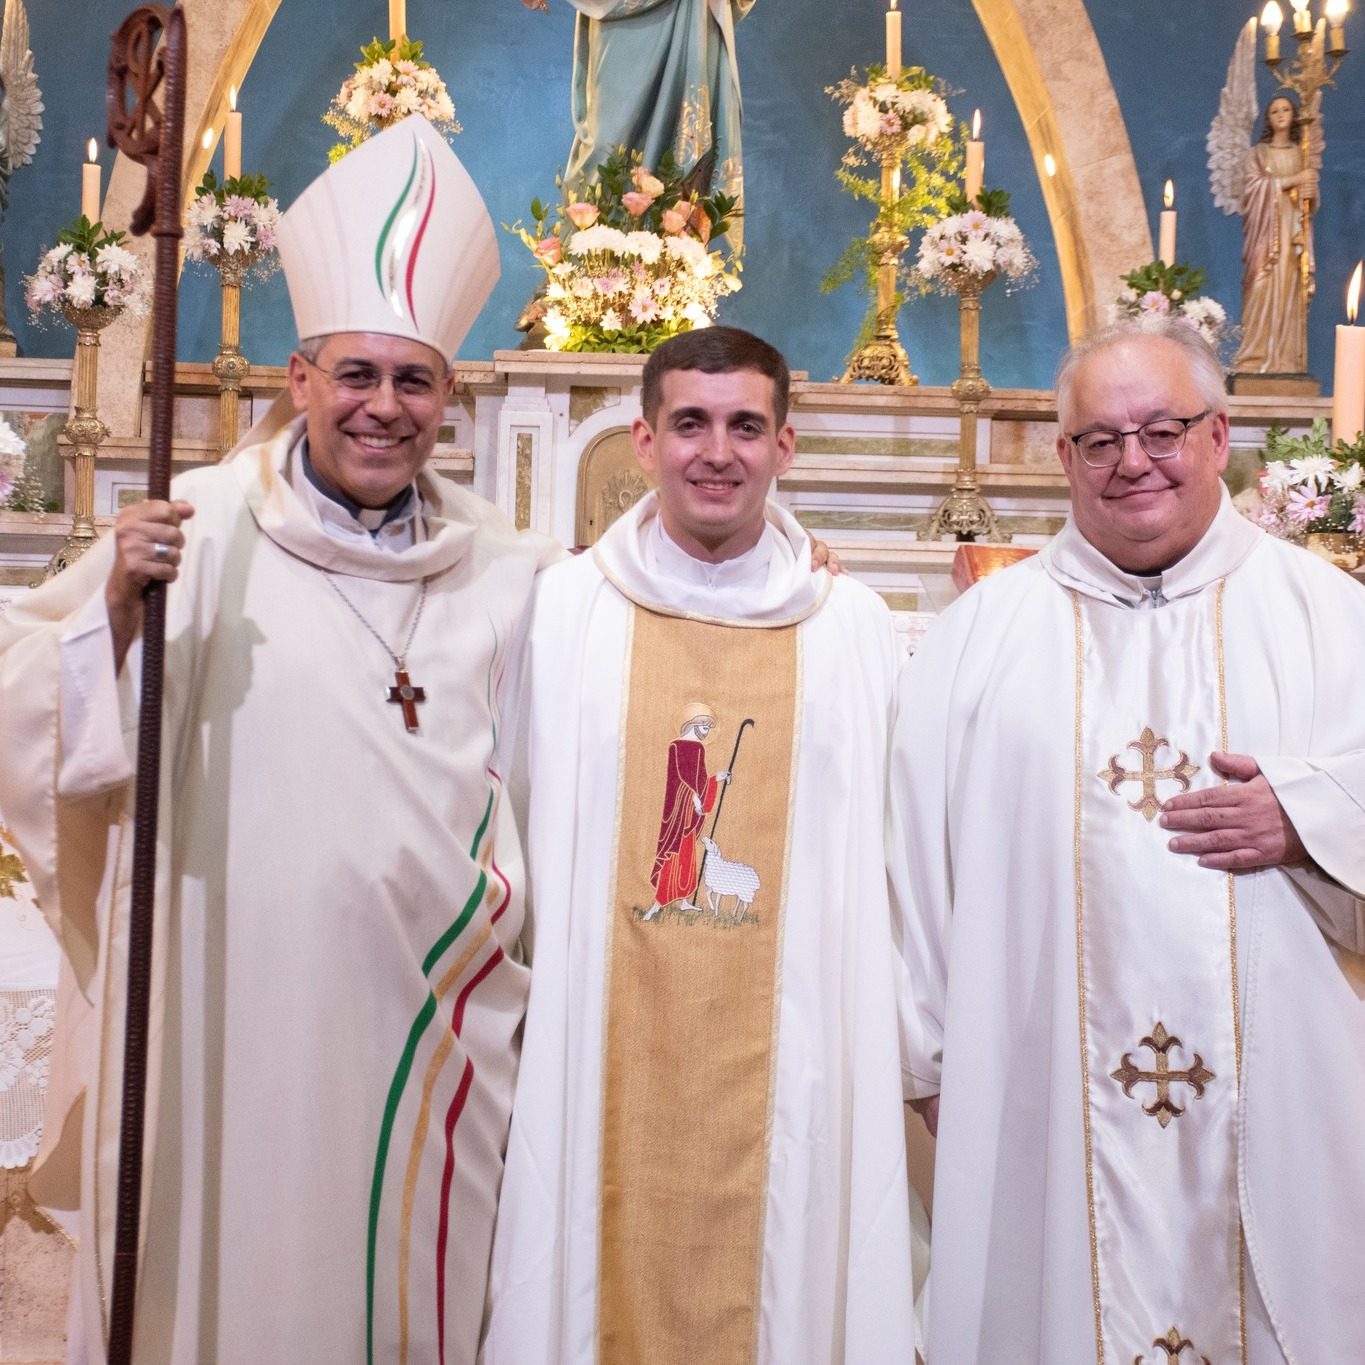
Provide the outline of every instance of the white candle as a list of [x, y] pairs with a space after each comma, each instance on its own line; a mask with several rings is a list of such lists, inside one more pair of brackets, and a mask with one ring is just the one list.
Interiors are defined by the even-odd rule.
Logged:
[[979, 108], [974, 113], [971, 137], [967, 144], [966, 153], [965, 184], [965, 196], [969, 204], [974, 204], [982, 188], [984, 173], [984, 142], [979, 138], [981, 117]]
[[1294, 30], [1296, 35], [1312, 33], [1312, 20], [1308, 8], [1308, 0], [1291, 0], [1293, 8]]
[[1354, 442], [1365, 428], [1365, 327], [1354, 325], [1357, 314], [1362, 278], [1362, 264], [1358, 262], [1348, 290], [1347, 307], [1348, 326], [1336, 326], [1335, 369], [1333, 391], [1333, 439]]
[[92, 223], [99, 222], [101, 194], [101, 170], [97, 160], [98, 150], [96, 140], [91, 138], [87, 146], [88, 158], [82, 169], [81, 213]]
[[1165, 184], [1164, 197], [1165, 207], [1160, 215], [1158, 259], [1168, 266], [1176, 264], [1176, 212], [1173, 208], [1174, 194], [1173, 183], [1168, 179]]
[[[900, 77], [902, 70], [902, 16], [896, 7], [898, 0], [890, 0], [890, 7], [886, 15], [886, 65], [888, 77], [894, 80]], [[391, 4], [402, 3], [402, 0], [391, 0]]]
[[241, 177], [242, 129], [242, 113], [237, 110], [237, 91], [234, 85], [230, 90], [230, 111], [227, 117], [224, 136], [224, 179], [235, 179]]
[[1268, 63], [1277, 63], [1280, 59], [1280, 45], [1279, 34], [1283, 21], [1283, 13], [1276, 0], [1269, 0], [1261, 14], [1261, 24], [1266, 29], [1265, 58]]
[[396, 41], [406, 35], [406, 5], [405, 0], [389, 0], [389, 20], [390, 38]]

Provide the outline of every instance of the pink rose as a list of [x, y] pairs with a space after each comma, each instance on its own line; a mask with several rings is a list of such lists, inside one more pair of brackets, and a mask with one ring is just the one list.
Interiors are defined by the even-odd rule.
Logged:
[[539, 241], [535, 244], [534, 253], [539, 260], [547, 265], [554, 265], [559, 263], [562, 257], [562, 245], [558, 236], [550, 236]]
[[664, 189], [663, 183], [642, 166], [637, 166], [632, 171], [631, 177], [636, 189], [655, 198], [662, 194]]
[[665, 209], [662, 214], [662, 225], [665, 233], [677, 235], [687, 226], [689, 215], [687, 209], [675, 208]]
[[623, 194], [622, 202], [628, 212], [637, 217], [643, 215], [655, 201], [655, 196], [641, 191], [630, 191]]
[[596, 223], [599, 213], [597, 206], [589, 202], [579, 201], [567, 206], [565, 212], [576, 228], [585, 229]]

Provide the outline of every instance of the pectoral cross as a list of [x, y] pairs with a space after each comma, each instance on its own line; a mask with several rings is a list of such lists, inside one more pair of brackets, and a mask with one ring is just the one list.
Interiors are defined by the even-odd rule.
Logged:
[[406, 730], [411, 733], [419, 732], [419, 720], [416, 707], [418, 703], [424, 703], [426, 699], [424, 688], [412, 684], [406, 668], [400, 665], [395, 670], [395, 684], [388, 689], [387, 702], [401, 706]]

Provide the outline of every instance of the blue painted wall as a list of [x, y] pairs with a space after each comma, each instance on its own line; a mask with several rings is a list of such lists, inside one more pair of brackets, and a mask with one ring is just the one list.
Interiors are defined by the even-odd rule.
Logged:
[[[840, 192], [832, 177], [845, 145], [826, 87], [881, 53], [884, 0], [763, 0], [738, 29], [744, 89], [748, 251], [743, 292], [728, 302], [724, 319], [768, 335], [816, 379], [836, 376], [863, 315], [863, 298], [851, 286], [824, 296], [818, 281], [849, 239], [865, 227], [868, 209]], [[1236, 34], [1248, 11], [1240, 0], [1189, 5], [1186, 0], [1092, 0], [1088, 7], [1128, 126], [1144, 194], [1154, 216], [1165, 177], [1178, 182], [1181, 256], [1209, 269], [1211, 292], [1236, 314], [1240, 297], [1240, 225], [1214, 208], [1207, 187], [1203, 144]], [[455, 144], [500, 224], [524, 216], [532, 194], [548, 195], [571, 140], [568, 112], [573, 21], [565, 0], [552, 0], [549, 15], [525, 11], [516, 0], [409, 0], [409, 23], [450, 86], [464, 131]], [[949, 103], [961, 118], [982, 107], [988, 145], [988, 183], [1011, 190], [1015, 212], [1042, 265], [1034, 288], [1010, 296], [995, 286], [983, 304], [983, 362], [987, 377], [998, 386], [1047, 387], [1066, 333], [1054, 245], [1024, 134], [989, 44], [968, 0], [906, 0], [906, 59], [925, 65], [959, 92]], [[4, 237], [7, 312], [25, 355], [69, 355], [72, 337], [62, 324], [36, 330], [24, 313], [21, 279], [77, 207], [84, 140], [101, 132], [107, 37], [128, 10], [128, 0], [83, 0], [78, 26], [69, 7], [48, 0], [28, 0], [35, 57], [48, 109], [35, 163], [15, 173]], [[387, 20], [382, 0], [284, 0], [243, 88], [246, 169], [267, 173], [286, 207], [322, 167], [333, 135], [319, 118], [363, 43]], [[1339, 90], [1327, 93], [1328, 166], [1317, 224], [1319, 296], [1311, 318], [1310, 365], [1327, 387], [1331, 378], [1331, 327], [1341, 320], [1345, 280], [1365, 244], [1365, 55], [1348, 58]], [[914, 299], [901, 315], [901, 331], [923, 383], [947, 384], [956, 374], [956, 311], [951, 299]], [[477, 358], [518, 342], [511, 325], [538, 276], [518, 241], [503, 238], [503, 278], [462, 353]], [[243, 306], [243, 349], [258, 363], [282, 363], [293, 340], [283, 279], [277, 276], [249, 291]], [[217, 276], [190, 268], [181, 287], [181, 358], [207, 361], [217, 351]], [[1365, 48], [1365, 19], [1353, 14], [1347, 37]]]

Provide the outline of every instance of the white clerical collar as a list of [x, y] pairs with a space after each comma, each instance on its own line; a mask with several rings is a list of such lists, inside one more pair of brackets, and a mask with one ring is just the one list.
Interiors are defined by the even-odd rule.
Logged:
[[355, 541], [362, 537], [377, 548], [394, 552], [408, 549], [423, 539], [422, 501], [415, 482], [408, 487], [396, 502], [386, 508], [368, 509], [325, 491], [307, 467], [307, 436], [297, 442], [290, 454], [288, 474], [290, 484], [301, 504], [312, 513], [328, 536], [343, 541]]
[[609, 528], [593, 549], [594, 560], [607, 579], [630, 600], [657, 613], [734, 625], [775, 626], [794, 624], [816, 611], [828, 593], [831, 581], [828, 573], [810, 571], [810, 540], [797, 521], [771, 501], [765, 508], [766, 523], [758, 544], [743, 555], [715, 566], [694, 559], [661, 532], [657, 493], [650, 493]]
[[1265, 533], [1236, 511], [1223, 485], [1217, 512], [1206, 533], [1185, 557], [1159, 575], [1133, 575], [1117, 567], [1083, 536], [1070, 516], [1061, 532], [1042, 551], [1039, 557], [1048, 573], [1063, 585], [1099, 599], [1131, 608], [1155, 608], [1203, 589], [1236, 569], [1264, 539]]
[[735, 588], [749, 588], [766, 584], [775, 557], [788, 548], [773, 529], [765, 523], [759, 539], [751, 549], [736, 557], [716, 563], [699, 560], [682, 549], [667, 533], [661, 516], [655, 516], [645, 534], [643, 548], [646, 562], [655, 573], [679, 583], [695, 585], [717, 592]]

